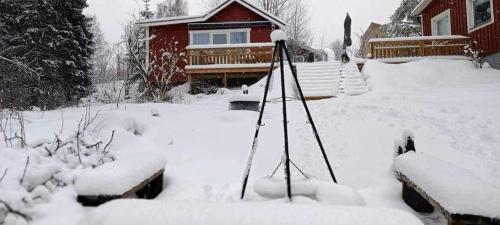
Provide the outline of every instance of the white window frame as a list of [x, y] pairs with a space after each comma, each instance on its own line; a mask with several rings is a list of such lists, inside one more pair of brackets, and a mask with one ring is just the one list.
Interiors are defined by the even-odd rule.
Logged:
[[[246, 44], [251, 43], [250, 38], [251, 29], [249, 28], [244, 28], [242, 29], [228, 29], [208, 30], [203, 30], [189, 31], [190, 41], [190, 45], [193, 45], [193, 34], [206, 33], [210, 34], [209, 35], [209, 44], [207, 45], [214, 45], [213, 42], [213, 35], [216, 34], [226, 34], [227, 38], [227, 44], [231, 44], [231, 33], [236, 32], [246, 32], [247, 34], [247, 42], [245, 43], [239, 43], [242, 44]], [[220, 45], [224, 45], [222, 44], [217, 44]], [[200, 45], [198, 46], [202, 46], [204, 45]]]
[[472, 0], [465, 0], [466, 2], [467, 17], [467, 21], [468, 29], [469, 33], [471, 33], [478, 30], [490, 25], [494, 23], [495, 19], [495, 8], [494, 1], [492, 0], [490, 0], [490, 3], [492, 8], [491, 12], [492, 11], [491, 19], [490, 21], [479, 26], [475, 26], [474, 23], [474, 12], [473, 7]]
[[431, 19], [431, 23], [432, 33], [433, 36], [438, 36], [438, 21], [439, 21], [447, 17], [449, 18], [449, 35], [452, 35], [452, 29], [451, 24], [452, 26], [451, 15], [451, 10], [449, 9], [445, 11], [444, 11]]

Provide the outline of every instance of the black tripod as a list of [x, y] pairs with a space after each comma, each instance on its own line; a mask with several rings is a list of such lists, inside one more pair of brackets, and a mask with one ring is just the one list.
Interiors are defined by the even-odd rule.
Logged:
[[284, 164], [287, 186], [287, 195], [290, 201], [292, 201], [291, 181], [290, 174], [290, 161], [289, 152], [287, 119], [287, 109], [285, 85], [284, 58], [282, 53], [285, 53], [297, 87], [298, 93], [306, 112], [317, 141], [333, 182], [337, 183], [336, 179], [320, 138], [313, 120], [306, 102], [300, 85], [298, 80], [297, 73], [293, 67], [290, 55], [286, 46], [285, 40], [280, 40], [276, 42], [269, 72], [266, 83], [264, 96], [257, 125], [252, 147], [245, 172], [243, 182], [242, 190], [240, 198], [244, 198], [253, 159], [257, 149], [259, 132], [262, 125], [262, 120], [267, 100], [269, 90], [270, 82], [272, 78], [276, 57], [277, 55], [280, 61], [281, 83], [282, 93], [283, 115], [284, 138], [285, 148], [285, 160]]

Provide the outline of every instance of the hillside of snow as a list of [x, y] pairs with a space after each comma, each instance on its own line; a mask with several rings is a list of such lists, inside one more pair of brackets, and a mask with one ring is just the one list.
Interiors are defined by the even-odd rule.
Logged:
[[[56, 135], [65, 140], [73, 136], [82, 117], [89, 108], [68, 108], [45, 112], [24, 112], [27, 144], [33, 148], [6, 147], [0, 142], [0, 177], [7, 168], [7, 174], [0, 183], [0, 200], [28, 199], [30, 203], [17, 202], [14, 206], [32, 217], [36, 225], [73, 225], [96, 221], [106, 225], [108, 221], [122, 221], [127, 218], [125, 214], [110, 215], [105, 212], [115, 212], [128, 207], [137, 207], [136, 212], [176, 208], [165, 203], [181, 202], [178, 211], [189, 211], [190, 215], [203, 214], [204, 207], [190, 207], [199, 203], [215, 210], [233, 203], [240, 205], [239, 194], [244, 169], [251, 147], [258, 113], [247, 111], [228, 111], [228, 100], [237, 92], [231, 91], [223, 95], [197, 96], [185, 104], [123, 104], [95, 105], [91, 107], [92, 114], [99, 112], [94, 122], [87, 130], [86, 142], [92, 143], [100, 141], [107, 143], [115, 130], [111, 148], [112, 158], [128, 153], [161, 154], [167, 161], [164, 192], [153, 202], [136, 204], [132, 199], [93, 209], [86, 209], [77, 204], [72, 181], [83, 171], [91, 167], [79, 166], [75, 158], [65, 161], [64, 151], [49, 157], [43, 147], [35, 147], [41, 143], [52, 142]], [[411, 130], [416, 138], [417, 151], [457, 165], [495, 187], [500, 188], [500, 116], [500, 71], [491, 69], [476, 69], [468, 61], [424, 60], [400, 65], [390, 65], [370, 60], [362, 71], [372, 91], [358, 96], [340, 96], [336, 98], [308, 102], [339, 183], [352, 189], [360, 195], [367, 205], [356, 211], [362, 217], [387, 208], [396, 209], [399, 219], [408, 217], [402, 210], [413, 214], [429, 225], [446, 223], [438, 214], [418, 215], [401, 200], [401, 185], [394, 177], [392, 168], [394, 140], [399, 139], [405, 130]], [[266, 109], [257, 152], [252, 169], [246, 201], [281, 208], [280, 212], [291, 217], [300, 208], [339, 207], [298, 198], [296, 207], [282, 207], [282, 201], [265, 199], [254, 191], [254, 182], [272, 173], [283, 155], [282, 102], [272, 101]], [[288, 101], [291, 158], [303, 170], [317, 179], [329, 182], [330, 178], [300, 101]], [[59, 187], [39, 181], [34, 183], [40, 188], [26, 188], [27, 184], [18, 184], [25, 168], [27, 156], [31, 156], [26, 171], [35, 182], [38, 174], [59, 174], [68, 185]], [[250, 88], [250, 94], [261, 96], [262, 82]], [[300, 178], [300, 173], [293, 169], [293, 177]], [[277, 174], [278, 179], [284, 175], [281, 168]], [[273, 97], [279, 97], [278, 89], [273, 91]], [[110, 216], [109, 220], [101, 220], [103, 215]], [[8, 221], [21, 221], [11, 216]], [[302, 224], [310, 224], [304, 217]], [[187, 216], [181, 213], [172, 216]], [[395, 211], [385, 210], [389, 214]]]

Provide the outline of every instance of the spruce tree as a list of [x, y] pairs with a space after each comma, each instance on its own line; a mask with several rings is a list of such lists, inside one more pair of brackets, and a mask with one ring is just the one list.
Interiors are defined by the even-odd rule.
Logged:
[[415, 7], [419, 4], [421, 0], [402, 0], [401, 4], [395, 12], [390, 19], [392, 21], [382, 26], [381, 29], [384, 33], [386, 37], [405, 37], [420, 36], [422, 35], [421, 30], [421, 24], [420, 17], [416, 16], [412, 16], [411, 13]]
[[14, 107], [24, 109], [34, 106], [50, 109], [66, 104], [87, 94], [90, 81], [88, 60], [92, 52], [91, 47], [92, 36], [88, 29], [88, 20], [81, 12], [86, 5], [84, 0], [0, 0], [1, 11], [0, 18], [5, 35], [2, 34], [0, 56], [5, 60], [0, 60], [5, 67], [0, 67], [0, 73], [5, 77], [2, 85], [4, 104], [8, 107]]
[[154, 15], [158, 18], [173, 17], [180, 16], [184, 16], [188, 15], [188, 3], [184, 0], [163, 0], [163, 1], [157, 4], [157, 8], [156, 15]]

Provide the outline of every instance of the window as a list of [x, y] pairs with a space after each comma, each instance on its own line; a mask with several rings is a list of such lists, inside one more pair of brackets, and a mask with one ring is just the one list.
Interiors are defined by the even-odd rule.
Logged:
[[491, 0], [466, 0], [467, 2], [467, 10], [469, 30], [472, 31], [475, 29], [478, 29], [484, 26], [486, 26], [492, 23], [493, 23], [493, 1]]
[[192, 35], [192, 44], [195, 45], [206, 45], [210, 44], [210, 34], [208, 33], [197, 33]]
[[450, 10], [447, 10], [433, 18], [432, 19], [431, 21], [432, 25], [432, 35], [435, 36], [447, 36], [451, 35], [451, 27]]
[[294, 56], [294, 62], [297, 63], [301, 63], [305, 62], [305, 57], [303, 56]]
[[250, 36], [250, 29], [237, 29], [233, 30], [219, 30], [191, 31], [191, 45], [209, 45], [238, 44], [242, 44], [249, 43]]
[[225, 44], [229, 43], [227, 41], [227, 34], [225, 33], [221, 34], [213, 34], [213, 44]]
[[231, 32], [230, 43], [233, 44], [238, 44], [247, 43], [247, 32]]

